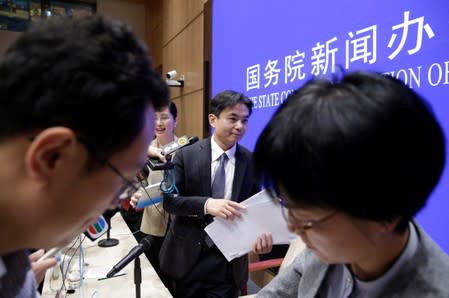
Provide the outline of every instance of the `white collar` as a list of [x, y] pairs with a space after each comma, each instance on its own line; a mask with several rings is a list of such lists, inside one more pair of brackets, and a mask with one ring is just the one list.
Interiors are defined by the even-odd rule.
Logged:
[[229, 160], [230, 160], [235, 156], [236, 150], [236, 144], [229, 149], [225, 151], [216, 143], [214, 139], [214, 134], [211, 138], [211, 149], [212, 161], [218, 160], [217, 159], [224, 153], [227, 155]]

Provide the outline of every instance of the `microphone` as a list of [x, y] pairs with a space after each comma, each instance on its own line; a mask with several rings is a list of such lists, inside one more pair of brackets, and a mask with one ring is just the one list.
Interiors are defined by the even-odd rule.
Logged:
[[[168, 156], [183, 147], [193, 144], [199, 140], [199, 138], [195, 136], [193, 137], [188, 138], [188, 137], [184, 135], [176, 140], [167, 144], [163, 147], [161, 151], [162, 155]], [[152, 171], [170, 169], [174, 168], [174, 165], [169, 160], [166, 164], [157, 159], [149, 159], [148, 158], [147, 163], [149, 166]]]
[[149, 184], [147, 179], [149, 175], [149, 171], [147, 167], [147, 164], [145, 164], [145, 166], [140, 170], [136, 176], [137, 180], [139, 181], [141, 186], [143, 187], [147, 187]]
[[103, 214], [99, 216], [98, 220], [93, 224], [89, 225], [85, 231], [84, 230], [84, 235], [92, 241], [94, 241], [99, 238], [104, 234], [109, 231], [110, 227], [110, 220], [115, 214], [115, 213], [120, 209], [117, 208], [110, 210], [111, 209], [105, 210]]
[[197, 136], [188, 138], [187, 136], [182, 136], [176, 140], [167, 144], [162, 148], [162, 152], [160, 152], [164, 155], [168, 155], [182, 148], [183, 147], [190, 145], [198, 141], [199, 139]]
[[109, 226], [106, 220], [103, 216], [100, 216], [98, 220], [93, 224], [89, 225], [89, 226], [84, 233], [88, 239], [89, 238], [92, 241], [94, 241], [100, 237], [109, 230]]
[[116, 264], [106, 275], [107, 278], [113, 277], [115, 274], [122, 270], [125, 266], [138, 257], [145, 251], [149, 249], [151, 245], [150, 239], [151, 238], [147, 236], [142, 239], [139, 244], [132, 249], [131, 249], [129, 253]]
[[111, 247], [116, 245], [120, 242], [119, 241], [118, 239], [110, 238], [111, 220], [111, 219], [120, 209], [121, 208], [117, 207], [113, 209], [108, 209], [104, 211], [103, 216], [108, 226], [106, 230], [107, 234], [107, 238], [103, 239], [98, 242], [98, 246], [103, 247]]

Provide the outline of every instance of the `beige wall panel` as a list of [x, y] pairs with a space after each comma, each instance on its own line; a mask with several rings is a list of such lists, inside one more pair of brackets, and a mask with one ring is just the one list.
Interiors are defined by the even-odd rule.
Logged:
[[142, 40], [148, 43], [148, 41], [146, 38], [146, 13], [145, 4], [143, 3], [131, 1], [109, 0], [98, 0], [97, 5], [97, 9], [98, 13], [112, 18], [123, 22], [131, 26], [136, 35]]
[[203, 11], [204, 0], [164, 0], [163, 7], [163, 41], [164, 46]]
[[147, 0], [148, 2], [148, 19], [149, 27], [150, 31], [154, 30], [157, 26], [161, 27], [162, 26], [163, 14], [163, 0]]
[[193, 136], [197, 136], [201, 138], [202, 134], [202, 130], [203, 108], [202, 109], [203, 94], [202, 90], [186, 95], [181, 98], [174, 98], [173, 100], [177, 106], [178, 110], [178, 121], [176, 129], [176, 135], [180, 136], [184, 135]]
[[163, 48], [163, 74], [171, 70], [177, 70], [178, 76], [184, 74], [185, 78], [185, 83], [184, 88], [171, 88], [171, 95], [173, 99], [183, 94], [187, 94], [203, 88], [203, 16], [201, 15], [184, 30], [179, 35]]
[[4, 54], [9, 47], [21, 34], [20, 32], [8, 31], [4, 30], [0, 30], [0, 60], [2, 60]]
[[157, 67], [163, 63], [163, 59], [162, 40], [162, 26], [158, 26], [149, 32], [148, 37], [148, 38], [150, 53], [153, 59], [153, 67]]

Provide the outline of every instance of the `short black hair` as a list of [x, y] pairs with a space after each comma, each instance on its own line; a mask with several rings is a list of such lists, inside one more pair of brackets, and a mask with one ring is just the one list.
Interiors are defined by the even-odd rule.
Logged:
[[98, 16], [89, 16], [78, 18], [54, 18], [40, 22], [18, 38], [8, 50], [0, 65], [0, 142], [12, 137], [34, 133], [52, 126], [62, 126], [70, 128], [94, 149], [105, 158], [126, 148], [142, 130], [144, 122], [144, 110], [151, 103], [155, 108], [168, 104], [168, 88], [160, 76], [154, 71], [146, 48], [126, 25]]
[[277, 192], [284, 191], [293, 202], [301, 205], [335, 209], [359, 218], [379, 221], [401, 219], [396, 231], [402, 231], [409, 221], [425, 204], [430, 194], [438, 182], [445, 164], [445, 144], [443, 131], [426, 101], [401, 81], [381, 74], [366, 72], [354, 72], [346, 75], [338, 82], [320, 78], [313, 79], [290, 95], [278, 109], [259, 137], [254, 152], [255, 167], [266, 187]]
[[210, 113], [215, 115], [215, 116], [219, 117], [221, 113], [225, 108], [233, 106], [237, 104], [243, 104], [248, 107], [249, 113], [250, 116], [252, 112], [253, 102], [249, 98], [241, 93], [234, 91], [230, 90], [226, 90], [219, 93], [215, 95], [215, 97], [211, 100], [210, 105]]
[[159, 112], [166, 108], [168, 108], [168, 109], [174, 120], [176, 120], [177, 116], [177, 108], [176, 104], [172, 101], [170, 101], [167, 105], [159, 107], [156, 111]]

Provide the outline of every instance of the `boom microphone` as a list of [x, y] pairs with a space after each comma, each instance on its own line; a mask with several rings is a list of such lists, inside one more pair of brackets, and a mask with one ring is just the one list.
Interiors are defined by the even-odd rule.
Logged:
[[125, 266], [138, 257], [144, 252], [149, 249], [151, 245], [150, 238], [151, 237], [147, 236], [142, 239], [139, 244], [132, 249], [130, 251], [127, 255], [123, 258], [107, 273], [106, 277], [109, 278], [113, 276], [123, 269]]

